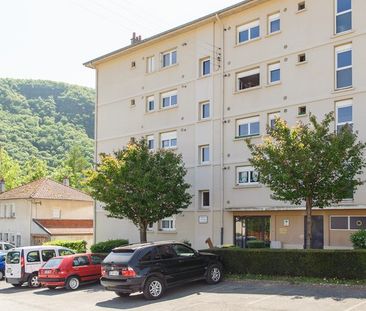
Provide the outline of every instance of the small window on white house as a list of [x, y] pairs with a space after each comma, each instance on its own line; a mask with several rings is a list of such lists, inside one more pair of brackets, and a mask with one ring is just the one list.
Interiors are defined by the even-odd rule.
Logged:
[[348, 124], [352, 130], [353, 126], [353, 113], [352, 100], [350, 99], [351, 100], [338, 101], [336, 104], [336, 112], [337, 128], [337, 132], [339, 132], [344, 125]]
[[177, 52], [176, 50], [172, 50], [170, 51], [169, 51], [162, 53], [162, 66], [163, 68], [171, 66], [177, 63]]
[[154, 223], [149, 223], [147, 227], [147, 231], [153, 231], [154, 229]]
[[239, 119], [236, 122], [236, 137], [246, 137], [250, 136], [259, 135], [260, 133], [260, 126], [259, 117], [257, 116], [255, 117], [254, 117]]
[[16, 236], [16, 247], [20, 247], [21, 245], [21, 236], [22, 235], [18, 234]]
[[280, 13], [274, 13], [276, 14], [269, 15], [268, 18], [268, 34], [270, 34], [278, 32], [281, 30], [280, 21]]
[[154, 150], [155, 146], [154, 139], [154, 135], [148, 135], [147, 138], [148, 149], [150, 150]]
[[11, 204], [10, 205], [10, 216], [11, 218], [15, 218], [16, 216], [15, 204], [13, 203]]
[[147, 57], [147, 73], [150, 73], [155, 71], [155, 56], [149, 56], [151, 57]]
[[304, 53], [300, 53], [302, 54], [298, 54], [298, 63], [302, 63], [306, 62], [307, 58], [306, 60], [306, 54]]
[[148, 96], [146, 100], [146, 106], [147, 112], [150, 112], [155, 110], [155, 103], [154, 96]]
[[279, 118], [280, 117], [280, 113], [279, 112], [275, 112], [273, 113], [269, 113], [268, 116], [268, 126], [270, 129], [274, 129], [275, 125], [276, 118]]
[[250, 23], [237, 27], [237, 44], [249, 41], [260, 37], [260, 29], [259, 20], [257, 20]]
[[0, 204], [0, 218], [4, 218], [4, 205], [2, 204]]
[[203, 208], [209, 208], [210, 206], [210, 191], [208, 190], [203, 190], [199, 192], [200, 196], [200, 207]]
[[336, 34], [344, 32], [352, 29], [352, 0], [335, 0], [335, 6], [336, 10], [335, 15], [336, 15], [335, 20], [336, 25], [335, 26]]
[[210, 103], [209, 101], [205, 101], [205, 102], [200, 103], [200, 120], [205, 120], [210, 119]]
[[298, 5], [298, 11], [300, 12], [305, 10], [306, 9], [306, 5], [305, 1], [301, 1], [303, 2], [299, 2]]
[[280, 68], [280, 62], [276, 62], [278, 63], [275, 63], [268, 65], [268, 84], [272, 84], [279, 83], [281, 79]]
[[259, 182], [259, 173], [256, 171], [255, 171], [253, 167], [248, 166], [244, 166], [242, 167], [237, 167], [236, 170], [236, 184], [239, 185], [251, 185], [258, 184]]
[[9, 233], [4, 233], [4, 240], [5, 242], [9, 242]]
[[200, 164], [206, 164], [210, 163], [210, 150], [209, 145], [199, 146], [200, 158]]
[[172, 132], [161, 133], [160, 142], [161, 140], [161, 148], [165, 149], [176, 148], [177, 146], [177, 133], [176, 131], [172, 131]]
[[336, 60], [335, 58], [336, 65], [335, 63], [336, 71], [336, 89], [352, 87], [352, 44], [347, 44], [345, 45], [339, 46], [335, 48]]
[[6, 216], [5, 217], [7, 218], [11, 218], [11, 206], [10, 204], [6, 204], [5, 207]]
[[260, 85], [260, 72], [259, 68], [253, 68], [255, 69], [248, 70], [237, 74], [237, 90], [241, 90], [250, 88], [255, 87]]
[[[0, 240], [1, 242], [3, 238], [3, 234], [1, 233], [0, 233]], [[2, 250], [2, 245], [0, 245], [0, 250]]]
[[56, 219], [59, 219], [61, 216], [61, 210], [59, 209], [53, 209], [53, 212], [52, 217]]
[[211, 71], [211, 62], [209, 57], [205, 58], [200, 60], [200, 76], [205, 76], [210, 75]]
[[175, 217], [168, 217], [163, 219], [162, 219], [160, 223], [160, 229], [163, 231], [174, 231], [176, 229], [175, 222]]
[[136, 100], [135, 99], [131, 99], [130, 102], [130, 107], [135, 107], [136, 105]]
[[137, 68], [136, 67], [136, 62], [135, 61], [131, 61], [131, 69]]
[[167, 108], [176, 106], [178, 104], [177, 99], [177, 92], [175, 89], [174, 91], [166, 92], [161, 94], [161, 107], [163, 108]]

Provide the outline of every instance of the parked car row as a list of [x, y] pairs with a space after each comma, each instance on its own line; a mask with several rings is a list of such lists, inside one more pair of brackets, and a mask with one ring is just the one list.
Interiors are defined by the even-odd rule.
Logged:
[[17, 248], [12, 249], [6, 254], [5, 267], [1, 270], [2, 264], [0, 253], [0, 271], [5, 272], [5, 281], [16, 287], [22, 286], [26, 282], [30, 288], [42, 286], [51, 289], [62, 287], [71, 290], [77, 289], [81, 284], [101, 281], [102, 286], [107, 290], [114, 291], [119, 297], [124, 297], [136, 292], [143, 292], [146, 299], [158, 299], [163, 295], [167, 288], [191, 281], [204, 280], [210, 284], [215, 284], [221, 281], [223, 273], [221, 263], [217, 255], [196, 251], [184, 244], [176, 242], [152, 242], [154, 243], [135, 244], [116, 248], [106, 257], [100, 254], [76, 254], [71, 250], [63, 247], [51, 246], [37, 246]]

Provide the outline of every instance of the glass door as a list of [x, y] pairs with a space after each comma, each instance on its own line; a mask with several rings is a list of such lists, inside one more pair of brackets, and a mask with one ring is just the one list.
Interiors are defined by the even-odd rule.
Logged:
[[234, 245], [238, 247], [245, 248], [247, 247], [247, 242], [251, 240], [261, 240], [269, 243], [270, 239], [270, 216], [235, 216], [234, 219]]

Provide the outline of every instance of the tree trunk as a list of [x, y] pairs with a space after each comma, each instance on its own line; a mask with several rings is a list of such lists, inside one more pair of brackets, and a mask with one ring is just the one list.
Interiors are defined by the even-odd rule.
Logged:
[[306, 222], [306, 229], [307, 227], [306, 233], [307, 231], [306, 237], [305, 248], [307, 249], [311, 249], [312, 235], [312, 199], [311, 197], [307, 197], [306, 200], [306, 217], [307, 215]]
[[146, 243], [147, 241], [147, 225], [145, 224], [140, 224], [140, 242], [142, 243]]

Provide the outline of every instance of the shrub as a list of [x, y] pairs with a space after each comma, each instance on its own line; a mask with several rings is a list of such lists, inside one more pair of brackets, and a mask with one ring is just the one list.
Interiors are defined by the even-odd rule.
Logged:
[[67, 248], [68, 248], [76, 252], [77, 253], [84, 253], [86, 252], [86, 248], [87, 242], [84, 240], [69, 241], [63, 240], [55, 240], [51, 241], [43, 243], [43, 245], [61, 246]]
[[319, 277], [324, 278], [353, 279], [362, 279], [366, 278], [366, 251], [362, 250], [295, 250], [273, 249], [249, 249], [228, 248], [224, 249], [210, 249], [206, 251], [220, 255], [226, 272], [236, 274], [272, 275], [289, 276]]
[[261, 248], [265, 248], [266, 246], [266, 245], [265, 241], [259, 240], [249, 240], [251, 241], [247, 241], [247, 247], [250, 248], [257, 248], [255, 249]]
[[115, 240], [110, 240], [102, 242], [97, 243], [91, 246], [91, 251], [94, 253], [107, 253], [111, 252], [114, 248], [126, 245], [130, 244], [129, 243], [129, 241], [125, 239], [117, 239]]
[[350, 239], [355, 249], [366, 249], [366, 230], [363, 229], [356, 232], [351, 235]]

